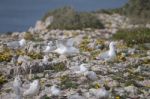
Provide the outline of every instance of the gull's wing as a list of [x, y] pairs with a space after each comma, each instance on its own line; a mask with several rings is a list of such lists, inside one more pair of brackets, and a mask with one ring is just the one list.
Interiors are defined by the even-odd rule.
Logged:
[[105, 51], [107, 52], [100, 53], [100, 56], [99, 54], [98, 59], [105, 59], [109, 58], [109, 54], [108, 56], [109, 51]]
[[71, 38], [67, 40], [66, 45], [67, 46], [71, 47], [71, 45], [72, 47], [74, 43], [74, 39], [72, 38]]
[[11, 41], [13, 42], [8, 42], [7, 45], [8, 47], [13, 48], [19, 48], [20, 46], [19, 42], [17, 41]]
[[56, 47], [58, 48], [65, 47], [64, 40], [57, 40], [56, 43]]

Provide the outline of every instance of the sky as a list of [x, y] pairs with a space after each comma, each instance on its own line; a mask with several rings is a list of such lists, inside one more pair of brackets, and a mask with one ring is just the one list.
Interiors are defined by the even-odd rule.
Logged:
[[128, 0], [0, 0], [0, 34], [1, 32], [16, 31], [24, 31], [28, 29], [30, 27], [35, 25], [36, 21], [42, 18], [46, 12], [47, 12], [51, 9], [59, 8], [65, 6], [71, 6], [77, 10], [82, 11], [94, 11], [100, 9], [115, 8], [123, 6]]

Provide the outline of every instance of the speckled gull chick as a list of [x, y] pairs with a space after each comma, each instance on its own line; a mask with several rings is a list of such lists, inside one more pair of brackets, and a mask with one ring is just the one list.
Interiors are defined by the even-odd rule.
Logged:
[[39, 80], [34, 80], [30, 85], [29, 89], [26, 90], [23, 94], [23, 96], [28, 97], [32, 97], [32, 98], [38, 94], [39, 92], [40, 87], [39, 82]]
[[16, 41], [8, 42], [7, 45], [9, 48], [18, 49], [16, 48], [24, 47], [26, 43], [26, 40], [24, 39], [19, 40], [21, 41]]
[[19, 76], [20, 75], [17, 75], [14, 80], [13, 85], [13, 89], [16, 95], [16, 99], [22, 99], [22, 95], [21, 90], [22, 82]]
[[115, 46], [115, 42], [111, 42], [109, 45], [109, 50], [105, 52], [100, 54], [101, 55], [97, 57], [97, 59], [110, 60], [112, 60], [116, 58], [116, 51]]
[[67, 42], [61, 41], [62, 42], [57, 41], [56, 45], [57, 47], [56, 51], [55, 49], [54, 52], [59, 54], [62, 55], [73, 55], [79, 53], [79, 50], [73, 46], [74, 43], [72, 39], [68, 39], [70, 40], [67, 40]]

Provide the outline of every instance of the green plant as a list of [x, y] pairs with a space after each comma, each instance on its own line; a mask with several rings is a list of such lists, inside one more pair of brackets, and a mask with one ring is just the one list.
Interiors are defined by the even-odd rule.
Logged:
[[77, 29], [92, 28], [104, 28], [103, 24], [100, 21], [96, 16], [95, 14], [86, 12], [78, 12], [73, 9], [74, 8], [68, 7], [61, 7], [63, 8], [59, 8], [49, 12], [43, 17], [43, 21], [45, 21], [47, 17], [52, 16], [54, 17], [52, 22], [48, 27], [48, 29], [69, 29], [67, 30], [74, 29], [72, 30]]
[[60, 84], [62, 88], [66, 88], [64, 89], [69, 88], [75, 88], [76, 90], [77, 86], [77, 83], [73, 82], [69, 76], [67, 75], [65, 75], [60, 78], [61, 82], [61, 84]]
[[0, 62], [5, 62], [3, 61], [10, 62], [11, 61], [12, 55], [11, 56], [10, 51], [2, 51], [4, 52], [0, 52]]
[[1, 85], [7, 82], [7, 80], [5, 76], [1, 74], [0, 75], [0, 85]]
[[56, 72], [67, 70], [66, 69], [65, 63], [61, 62], [59, 63], [58, 63], [53, 66], [51, 66], [51, 70], [54, 70]]
[[134, 29], [128, 29], [120, 30], [115, 34], [114, 34], [112, 38], [116, 40], [124, 40], [127, 44], [127, 45], [142, 44], [146, 43], [150, 43], [150, 29], [146, 28], [136, 28]]
[[29, 55], [27, 56], [29, 56], [33, 59], [42, 59], [43, 58], [42, 53], [31, 52], [27, 54]]

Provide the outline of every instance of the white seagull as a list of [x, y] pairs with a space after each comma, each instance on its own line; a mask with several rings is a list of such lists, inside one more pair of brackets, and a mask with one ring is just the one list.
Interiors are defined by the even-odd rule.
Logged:
[[74, 66], [73, 69], [75, 72], [75, 73], [79, 74], [83, 74], [88, 71], [88, 68], [84, 66], [86, 66], [89, 65], [84, 63], [79, 66]]
[[73, 46], [73, 41], [74, 40], [70, 39], [68, 41], [64, 43], [62, 40], [62, 42], [58, 42], [57, 40], [56, 44], [57, 48], [58, 49], [54, 50], [54, 52], [59, 54], [62, 55], [73, 55], [79, 53], [79, 50]]
[[25, 39], [21, 39], [19, 42], [20, 47], [21, 47], [25, 46], [26, 42], [26, 40]]
[[84, 67], [88, 64], [81, 64], [80, 67], [80, 72], [84, 72], [88, 71], [88, 68]]
[[61, 92], [59, 88], [56, 87], [56, 85], [53, 85], [50, 90], [52, 94], [52, 95], [56, 96], [60, 95]]
[[28, 97], [32, 97], [36, 96], [39, 92], [40, 87], [39, 82], [39, 80], [34, 80], [30, 85], [29, 89], [26, 90], [23, 94], [23, 96]]
[[13, 84], [13, 88], [16, 95], [16, 99], [22, 99], [22, 95], [21, 90], [22, 82], [19, 76], [19, 75], [15, 77]]
[[21, 41], [14, 41], [7, 43], [7, 46], [11, 48], [16, 49], [22, 47], [24, 47], [26, 43], [26, 40], [24, 39], [19, 40]]
[[107, 51], [99, 55], [101, 56], [97, 57], [97, 59], [110, 60], [112, 60], [116, 58], [116, 51], [115, 46], [115, 42], [111, 42], [109, 45], [109, 51]]
[[48, 60], [49, 58], [46, 54], [43, 58], [42, 62], [46, 64], [48, 63]]
[[105, 88], [102, 88], [98, 89], [90, 89], [90, 92], [97, 97], [95, 98], [97, 99], [108, 99], [109, 97], [109, 93]]
[[97, 79], [97, 74], [93, 71], [88, 71], [83, 74], [90, 80], [94, 80], [93, 81]]
[[47, 53], [52, 51], [52, 46], [53, 42], [49, 42], [44, 51], [42, 52]]

